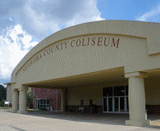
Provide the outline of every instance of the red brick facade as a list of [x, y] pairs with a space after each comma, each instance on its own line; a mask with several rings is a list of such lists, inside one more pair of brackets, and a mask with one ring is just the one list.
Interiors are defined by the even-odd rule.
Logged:
[[34, 92], [32, 93], [36, 95], [35, 101], [34, 99], [33, 104], [33, 108], [37, 108], [35, 107], [36, 105], [36, 100], [41, 99], [49, 99], [49, 107], [51, 110], [51, 106], [54, 107], [55, 110], [61, 110], [61, 90], [53, 89], [49, 89], [37, 88], [33, 88], [32, 87], [31, 92]]

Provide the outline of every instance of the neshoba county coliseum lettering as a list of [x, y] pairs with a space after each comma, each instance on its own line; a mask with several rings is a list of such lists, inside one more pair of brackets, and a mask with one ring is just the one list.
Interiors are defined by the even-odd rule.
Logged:
[[54, 44], [51, 46], [45, 49], [40, 53], [39, 53], [32, 58], [32, 59], [27, 62], [23, 68], [23, 71], [25, 71], [32, 65], [39, 60], [47, 55], [50, 55], [48, 54], [53, 53], [59, 50], [61, 50], [69, 48], [80, 47], [80, 46], [82, 47], [93, 46], [91, 47], [97, 46], [112, 47], [117, 48], [119, 47], [119, 43], [120, 39], [118, 39], [107, 37], [81, 37], [83, 38], [79, 38], [70, 40], [66, 40], [66, 41], [55, 44]]
[[[87, 40], [86, 42], [86, 38], [76, 39], [71, 40], [70, 45], [71, 47], [75, 47], [78, 46], [76, 47], [81, 46], [109, 46], [118, 48], [119, 44], [119, 39], [117, 39], [116, 43], [114, 38], [100, 37], [96, 37], [98, 38], [94, 37], [92, 38], [87, 38]], [[66, 47], [67, 49], [67, 44]], [[61, 44], [63, 44], [62, 42]]]

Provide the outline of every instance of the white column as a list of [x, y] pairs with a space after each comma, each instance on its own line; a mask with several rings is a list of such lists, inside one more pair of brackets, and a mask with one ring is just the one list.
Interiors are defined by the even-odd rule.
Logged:
[[23, 86], [23, 87], [19, 89], [19, 109], [18, 113], [25, 114], [23, 113], [27, 113], [26, 109], [27, 101], [27, 95], [26, 97], [27, 93], [27, 89], [29, 88]]
[[65, 89], [62, 89], [61, 92], [61, 112], [65, 112]]
[[130, 120], [125, 121], [125, 124], [131, 126], [146, 126], [150, 125], [150, 120], [146, 120], [145, 117], [145, 103], [146, 105], [145, 98], [145, 94], [144, 81], [144, 77], [146, 77], [146, 74], [141, 72], [135, 72], [133, 73], [125, 74], [125, 77], [129, 78], [129, 116]]
[[12, 108], [11, 112], [13, 113], [17, 113], [18, 105], [18, 90], [14, 90], [12, 93]]

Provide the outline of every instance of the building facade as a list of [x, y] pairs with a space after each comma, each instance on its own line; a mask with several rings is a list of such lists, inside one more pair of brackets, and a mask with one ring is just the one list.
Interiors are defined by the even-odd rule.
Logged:
[[159, 113], [160, 99], [160, 80], [160, 36], [159, 38], [160, 30], [160, 24], [158, 23], [141, 22], [131, 21], [114, 21], [103, 21], [87, 23], [70, 27], [55, 33], [43, 40], [30, 51], [19, 63], [12, 73], [11, 81], [12, 93], [12, 112], [17, 112], [17, 106], [19, 100], [19, 113], [26, 113], [26, 107], [24, 103], [26, 103], [26, 90], [30, 87], [40, 88], [61, 89], [61, 112], [68, 111], [73, 112], [82, 111], [90, 113], [96, 112], [107, 113], [129, 113], [129, 120], [126, 120], [125, 125], [144, 126], [150, 125], [150, 120], [146, 120], [145, 113], [147, 107], [151, 112], [156, 109], [155, 113]]
[[[28, 88], [27, 92], [31, 92], [36, 96], [34, 100], [33, 99], [33, 103], [27, 103], [27, 106], [30, 108], [45, 110], [49, 110], [60, 111], [61, 109], [61, 90], [55, 89], [49, 89], [39, 88], [35, 88], [29, 87], [31, 88]], [[12, 106], [12, 90], [10, 85], [12, 84], [10, 83], [6, 83], [7, 85], [7, 92], [6, 94], [7, 98], [6, 98], [9, 102], [9, 106]]]
[[60, 111], [61, 109], [61, 90], [55, 89], [51, 89], [37, 88], [33, 88], [32, 87], [31, 92], [36, 96], [33, 102], [33, 108], [36, 109], [49, 110], [53, 110]]

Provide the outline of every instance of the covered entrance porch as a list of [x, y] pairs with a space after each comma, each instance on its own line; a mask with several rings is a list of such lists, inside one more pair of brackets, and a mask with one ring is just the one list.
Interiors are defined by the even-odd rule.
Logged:
[[[62, 90], [61, 107], [62, 112], [68, 111], [69, 112], [74, 112], [74, 107], [76, 108], [75, 112], [91, 113], [93, 109], [89, 108], [91, 103], [97, 106], [97, 113], [115, 113], [119, 114], [122, 113], [125, 115], [129, 115], [129, 120], [126, 120], [125, 123], [127, 125], [145, 126], [150, 125], [150, 121], [145, 117], [146, 102], [145, 93], [145, 85], [144, 81], [147, 73], [139, 72], [131, 73], [124, 75], [124, 69], [124, 67], [117, 68], [106, 70], [90, 73], [74, 76], [45, 81], [38, 82], [26, 84], [25, 83], [24, 87], [28, 87], [49, 88], [60, 89]], [[21, 98], [19, 103], [20, 107], [20, 114], [25, 108]], [[158, 73], [148, 72], [148, 76], [151, 77], [155, 76], [159, 78]], [[146, 83], [154, 82], [147, 78]], [[13, 102], [13, 112], [16, 108]], [[76, 111], [81, 109], [84, 111]], [[158, 86], [160, 85], [158, 82], [157, 85]], [[15, 97], [17, 95], [12, 95]], [[151, 87], [146, 87], [149, 88]]]

